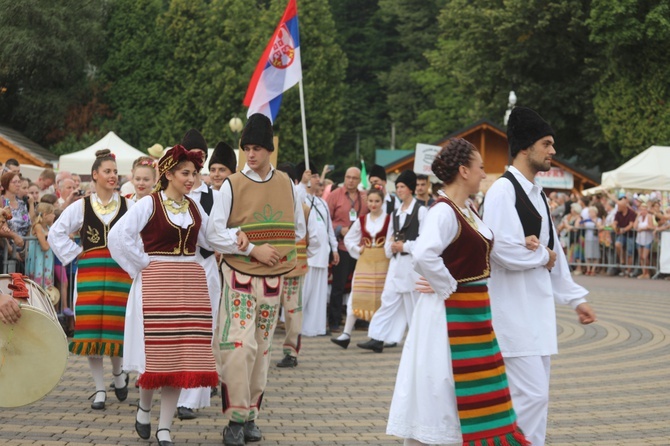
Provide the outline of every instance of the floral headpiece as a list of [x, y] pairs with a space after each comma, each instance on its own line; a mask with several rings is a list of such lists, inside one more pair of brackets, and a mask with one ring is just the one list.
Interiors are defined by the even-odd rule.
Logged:
[[160, 190], [161, 181], [160, 180], [165, 174], [167, 172], [174, 168], [175, 166], [184, 161], [191, 161], [194, 165], [197, 171], [201, 171], [203, 164], [202, 154], [198, 151], [189, 151], [184, 148], [184, 146], [178, 144], [167, 151], [159, 161], [158, 165], [159, 175], [159, 179], [154, 189], [154, 192]]
[[144, 159], [137, 164], [139, 166], [146, 166], [154, 168], [156, 165], [156, 160], [150, 159]]

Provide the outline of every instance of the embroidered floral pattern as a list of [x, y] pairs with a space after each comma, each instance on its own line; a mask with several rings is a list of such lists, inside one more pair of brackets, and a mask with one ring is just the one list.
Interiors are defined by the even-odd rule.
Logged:
[[260, 330], [263, 330], [263, 339], [268, 340], [270, 333], [271, 329], [275, 323], [275, 319], [277, 308], [276, 306], [265, 304], [261, 304], [258, 309], [257, 326]]
[[249, 324], [251, 324], [252, 314], [250, 311], [253, 304], [249, 295], [233, 292], [232, 293], [231, 298], [232, 302], [232, 306], [231, 308], [233, 317], [242, 329], [246, 329]]
[[257, 213], [259, 212], [254, 213], [254, 217], [257, 221], [262, 222], [275, 222], [281, 219], [283, 215], [283, 211], [278, 211], [273, 213], [272, 207], [268, 204], [266, 204], [263, 210], [263, 214]]

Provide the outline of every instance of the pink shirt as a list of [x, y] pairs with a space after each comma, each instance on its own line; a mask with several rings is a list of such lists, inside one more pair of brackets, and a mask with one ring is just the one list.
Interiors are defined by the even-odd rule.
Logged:
[[[340, 187], [328, 195], [327, 202], [332, 220], [333, 228], [338, 241], [338, 250], [346, 250], [341, 233], [342, 228], [349, 228], [357, 218], [368, 213], [367, 202], [367, 193], [364, 191], [357, 191], [357, 196], [354, 201], [350, 198], [344, 187]], [[352, 209], [356, 212], [356, 216], [349, 216]]]

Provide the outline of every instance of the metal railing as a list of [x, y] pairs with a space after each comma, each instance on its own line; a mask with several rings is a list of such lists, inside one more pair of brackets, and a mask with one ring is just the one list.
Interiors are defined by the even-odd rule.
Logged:
[[[559, 237], [569, 264], [573, 268], [573, 272], [596, 269], [597, 273], [605, 273], [609, 275], [624, 275], [635, 276], [646, 274], [653, 278], [657, 277], [660, 273], [661, 251], [661, 234], [664, 232], [646, 231], [640, 232], [641, 237], [639, 240], [637, 231], [631, 230], [622, 234], [618, 234], [611, 228], [607, 227], [602, 229], [576, 228], [562, 231]], [[645, 251], [637, 241], [644, 243]]]

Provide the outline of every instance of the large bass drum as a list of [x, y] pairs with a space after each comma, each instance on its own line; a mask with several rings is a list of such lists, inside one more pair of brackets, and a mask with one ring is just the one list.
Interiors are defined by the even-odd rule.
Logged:
[[[10, 325], [0, 324], [0, 407], [11, 408], [30, 404], [44, 397], [57, 386], [66, 368], [68, 356], [68, 340], [57, 318], [56, 312], [47, 293], [31, 280], [22, 277], [29, 295], [27, 300], [22, 299], [21, 317], [17, 323]], [[12, 275], [0, 275], [0, 292], [7, 294], [15, 294], [10, 287], [13, 283]]]

